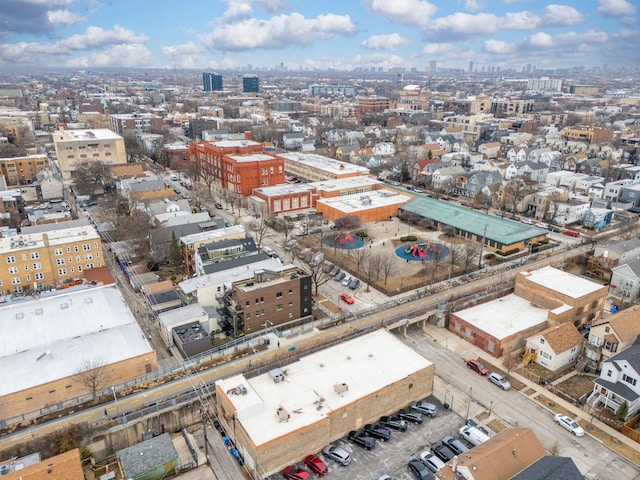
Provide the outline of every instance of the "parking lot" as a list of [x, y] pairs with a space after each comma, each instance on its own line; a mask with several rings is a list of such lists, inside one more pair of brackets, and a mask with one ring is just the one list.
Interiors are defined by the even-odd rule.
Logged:
[[[416, 478], [408, 470], [407, 463], [412, 458], [418, 458], [421, 451], [428, 450], [431, 444], [441, 441], [444, 436], [451, 435], [458, 438], [458, 430], [465, 423], [465, 419], [450, 410], [445, 410], [440, 402], [433, 397], [429, 397], [428, 401], [438, 406], [438, 414], [434, 417], [423, 416], [423, 423], [419, 425], [410, 424], [405, 432], [392, 430], [391, 439], [387, 442], [376, 441], [376, 445], [370, 452], [348, 441], [345, 437], [333, 443], [353, 453], [350, 466], [342, 467], [335, 462], [320, 455], [328, 466], [330, 471], [322, 478], [341, 480], [375, 480], [384, 474], [389, 475], [397, 479], [409, 480]], [[280, 473], [268, 478], [275, 480], [280, 480], [284, 478]], [[296, 465], [307, 469], [301, 460]]]

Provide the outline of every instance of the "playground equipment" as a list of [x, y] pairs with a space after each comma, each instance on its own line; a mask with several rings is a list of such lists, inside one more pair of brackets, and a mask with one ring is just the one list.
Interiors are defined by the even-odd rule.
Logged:
[[337, 233], [333, 239], [333, 244], [335, 245], [339, 245], [343, 246], [347, 243], [353, 243], [354, 239], [350, 232], [343, 232], [341, 231]]
[[425, 249], [424, 251], [425, 244], [418, 244], [414, 243], [409, 246], [405, 251], [405, 253], [410, 254], [415, 258], [424, 258], [426, 255]]

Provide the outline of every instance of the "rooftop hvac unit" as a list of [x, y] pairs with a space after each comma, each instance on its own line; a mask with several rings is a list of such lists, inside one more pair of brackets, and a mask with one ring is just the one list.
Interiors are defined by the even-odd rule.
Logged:
[[280, 405], [277, 409], [276, 413], [279, 420], [280, 421], [286, 421], [290, 418], [290, 414], [289, 413], [285, 408]]
[[338, 394], [342, 394], [348, 391], [348, 384], [343, 382], [344, 383], [338, 383], [334, 384], [334, 391]]
[[279, 383], [284, 381], [285, 380], [285, 376], [283, 370], [279, 368], [277, 368], [269, 371], [269, 375], [275, 383]]

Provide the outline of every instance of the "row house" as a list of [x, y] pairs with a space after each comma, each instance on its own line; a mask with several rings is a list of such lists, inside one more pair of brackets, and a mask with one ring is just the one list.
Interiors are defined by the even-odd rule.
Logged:
[[503, 178], [499, 171], [477, 171], [458, 176], [454, 190], [457, 195], [468, 198], [475, 198], [480, 192], [484, 192], [486, 187], [502, 183]]
[[593, 255], [588, 259], [586, 272], [587, 276], [607, 284], [611, 281], [612, 269], [617, 266], [625, 264], [640, 257], [640, 239], [636, 237], [627, 240], [610, 240], [600, 243], [595, 246]]
[[549, 167], [544, 163], [536, 163], [528, 161], [512, 163], [506, 166], [504, 176], [507, 181], [516, 178], [521, 178], [540, 183], [544, 182], [549, 171]]
[[478, 146], [478, 152], [483, 154], [489, 159], [496, 159], [500, 151], [501, 144], [498, 142], [490, 142], [486, 143], [483, 143]]
[[640, 307], [636, 306], [617, 312], [605, 319], [591, 325], [589, 330], [589, 334], [587, 340], [584, 344], [585, 348], [584, 352], [589, 366], [595, 371], [599, 368], [601, 362], [607, 361], [618, 353], [630, 347], [636, 340], [640, 334]]
[[640, 259], [636, 258], [625, 263], [611, 268], [611, 278], [609, 286], [610, 294], [614, 297], [622, 301], [635, 302], [640, 298]]

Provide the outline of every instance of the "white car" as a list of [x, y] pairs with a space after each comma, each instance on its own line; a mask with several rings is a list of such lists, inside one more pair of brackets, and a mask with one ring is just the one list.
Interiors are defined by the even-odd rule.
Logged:
[[529, 225], [533, 225], [533, 223], [530, 219], [526, 218], [522, 218], [520, 219], [521, 223], [523, 223]]
[[438, 457], [432, 452], [427, 450], [420, 453], [420, 459], [425, 466], [432, 472], [435, 473], [445, 467], [445, 463]]
[[565, 415], [561, 414], [556, 414], [554, 417], [555, 422], [563, 427], [576, 436], [584, 436], [585, 434], [584, 430], [582, 429], [576, 421], [569, 417]]
[[488, 380], [492, 383], [496, 385], [504, 390], [509, 390], [511, 387], [510, 383], [503, 377], [500, 375], [496, 373], [490, 373], [488, 376]]

